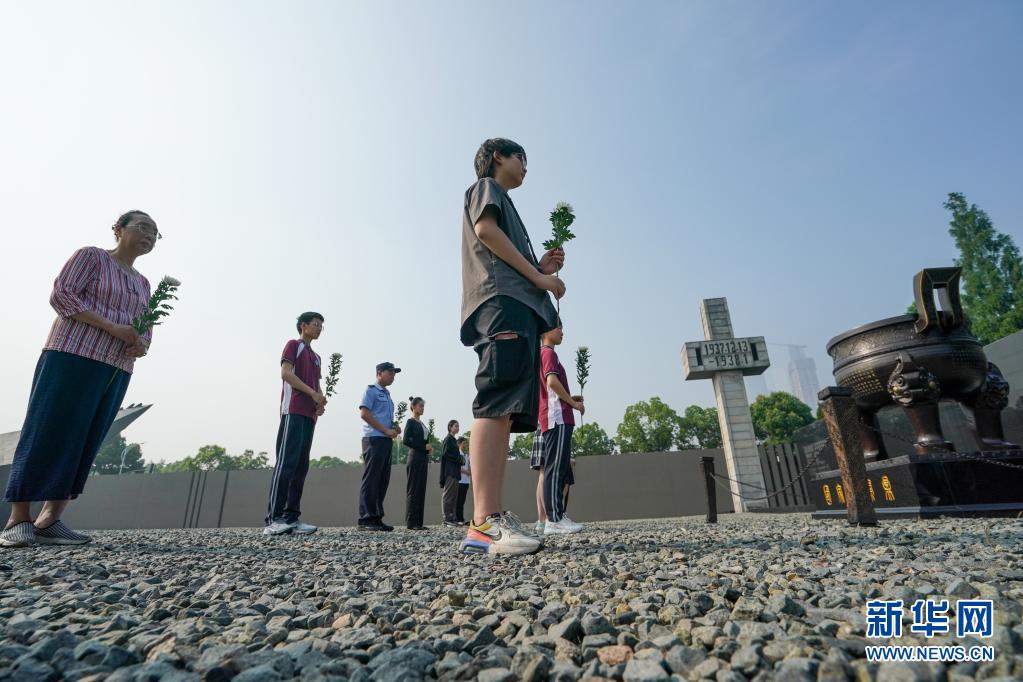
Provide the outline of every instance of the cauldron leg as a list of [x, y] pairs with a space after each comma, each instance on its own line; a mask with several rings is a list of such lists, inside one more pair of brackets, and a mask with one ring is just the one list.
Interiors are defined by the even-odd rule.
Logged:
[[905, 405], [904, 410], [916, 434], [915, 451], [919, 454], [927, 454], [944, 451], [954, 451], [954, 445], [945, 439], [941, 428], [939, 412], [939, 406], [937, 402], [916, 402], [912, 405]]
[[976, 426], [976, 435], [979, 446], [983, 450], [1015, 449], [1019, 446], [1005, 440], [1001, 414], [1008, 404], [1009, 386], [997, 366], [989, 362], [985, 382], [972, 401]]
[[860, 423], [859, 428], [865, 463], [889, 458], [880, 432], [880, 428], [876, 410], [866, 410], [858, 407]]

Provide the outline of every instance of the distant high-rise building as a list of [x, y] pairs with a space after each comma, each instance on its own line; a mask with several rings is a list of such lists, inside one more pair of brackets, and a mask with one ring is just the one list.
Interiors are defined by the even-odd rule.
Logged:
[[791, 359], [788, 367], [789, 373], [789, 378], [793, 394], [812, 409], [816, 409], [820, 387], [814, 359], [805, 355], [803, 346], [789, 346]]
[[763, 374], [759, 375], [749, 376], [744, 377], [747, 389], [749, 400], [755, 400], [758, 396], [768, 394], [769, 391], [765, 376]]

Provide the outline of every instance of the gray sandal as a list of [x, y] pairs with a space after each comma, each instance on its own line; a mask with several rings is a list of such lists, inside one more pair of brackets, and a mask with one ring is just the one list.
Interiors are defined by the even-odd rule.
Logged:
[[9, 548], [14, 548], [34, 546], [37, 542], [32, 521], [26, 521], [14, 525], [0, 532], [0, 547]]
[[52, 545], [80, 545], [92, 542], [90, 537], [72, 530], [66, 525], [62, 521], [58, 520], [46, 528], [34, 527], [35, 539], [39, 544]]

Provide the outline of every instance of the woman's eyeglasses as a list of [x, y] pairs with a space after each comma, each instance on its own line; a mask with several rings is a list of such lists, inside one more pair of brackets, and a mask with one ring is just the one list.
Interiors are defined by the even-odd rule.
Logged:
[[157, 240], [162, 239], [162, 234], [154, 227], [148, 225], [136, 223], [127, 225], [126, 227], [134, 230], [144, 235], [155, 238]]

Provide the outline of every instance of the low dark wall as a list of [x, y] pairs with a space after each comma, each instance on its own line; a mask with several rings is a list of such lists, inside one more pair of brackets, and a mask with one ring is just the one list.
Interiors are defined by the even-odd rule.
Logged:
[[[257, 527], [263, 525], [272, 471], [266, 470], [90, 477], [84, 494], [70, 505], [64, 517], [71, 526], [83, 529], [217, 527]], [[722, 450], [690, 451], [578, 458], [575, 473], [577, 484], [570, 493], [570, 516], [579, 521], [594, 521], [698, 515], [705, 513], [703, 480], [700, 471], [700, 456], [713, 456], [718, 473], [726, 470]], [[306, 481], [302, 503], [304, 521], [328, 527], [356, 525], [361, 469], [341, 467], [330, 469], [312, 469]], [[535, 493], [537, 477], [524, 460], [507, 462], [503, 504], [529, 522], [535, 519]], [[393, 466], [389, 488], [385, 501], [386, 519], [395, 525], [404, 525], [406, 477], [405, 465]], [[426, 524], [437, 524], [442, 520], [437, 464], [431, 464], [427, 489]], [[733, 511], [731, 498], [720, 489], [717, 498], [719, 514]], [[465, 511], [468, 517], [472, 508], [471, 488]], [[9, 467], [0, 467], [0, 479], [5, 481]]]

